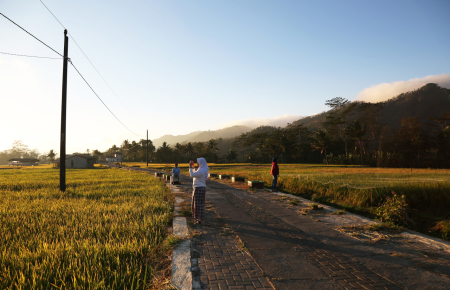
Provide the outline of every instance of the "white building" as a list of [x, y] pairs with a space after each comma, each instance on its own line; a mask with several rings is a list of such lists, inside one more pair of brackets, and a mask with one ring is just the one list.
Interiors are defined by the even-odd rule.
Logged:
[[111, 156], [108, 156], [106, 157], [106, 161], [111, 162], [122, 162], [122, 154], [120, 153], [115, 153]]

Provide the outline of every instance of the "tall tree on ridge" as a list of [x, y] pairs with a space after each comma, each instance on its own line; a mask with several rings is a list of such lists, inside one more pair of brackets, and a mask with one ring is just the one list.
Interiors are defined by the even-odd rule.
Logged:
[[325, 120], [324, 125], [330, 133], [339, 136], [344, 143], [345, 147], [345, 153], [348, 157], [348, 141], [349, 137], [346, 133], [346, 130], [349, 123], [349, 117], [353, 114], [353, 110], [357, 104], [351, 102], [344, 98], [337, 97], [330, 100], [327, 100], [325, 104], [331, 108], [331, 111], [327, 115]]

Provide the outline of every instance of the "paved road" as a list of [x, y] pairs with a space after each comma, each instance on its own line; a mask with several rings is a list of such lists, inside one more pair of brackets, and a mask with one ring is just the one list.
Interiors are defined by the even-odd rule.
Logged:
[[[335, 229], [331, 226], [302, 215], [297, 211], [288, 209], [285, 204], [271, 201], [269, 192], [250, 193], [213, 180], [207, 180], [208, 222], [202, 226], [194, 226], [194, 230], [200, 232], [197, 245], [200, 255], [200, 278], [204, 289], [263, 289], [269, 287], [280, 289], [450, 289], [450, 256], [448, 252], [436, 250], [420, 243], [413, 243], [404, 239], [392, 240], [370, 244], [356, 239]], [[191, 192], [191, 178], [182, 176], [183, 186], [187, 192]], [[229, 266], [234, 258], [243, 266], [238, 268]], [[232, 258], [225, 253], [239, 253]], [[248, 265], [240, 263], [239, 259], [247, 261]], [[258, 280], [260, 284], [251, 282]], [[249, 273], [255, 274], [250, 277]]]

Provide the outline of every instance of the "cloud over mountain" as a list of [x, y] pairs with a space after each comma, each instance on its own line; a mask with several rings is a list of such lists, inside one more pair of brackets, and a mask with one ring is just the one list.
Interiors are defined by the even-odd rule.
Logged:
[[267, 126], [284, 127], [288, 124], [286, 123], [291, 123], [302, 118], [302, 116], [298, 115], [294, 115], [284, 114], [284, 115], [271, 118], [261, 118], [247, 119], [235, 121], [233, 121], [223, 124], [223, 127], [228, 127], [236, 125], [242, 125], [254, 128], [261, 126]]
[[398, 81], [390, 83], [383, 83], [369, 87], [360, 92], [354, 100], [376, 103], [374, 102], [378, 102], [385, 101], [400, 94], [417, 89], [429, 83], [437, 83], [440, 87], [450, 88], [450, 74], [442, 74], [438, 75], [432, 75], [421, 78], [417, 78], [404, 81]]

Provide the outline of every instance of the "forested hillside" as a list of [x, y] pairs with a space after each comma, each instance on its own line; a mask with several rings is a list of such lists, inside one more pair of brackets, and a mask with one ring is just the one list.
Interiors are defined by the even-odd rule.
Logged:
[[[171, 146], [167, 141], [150, 153], [151, 162], [185, 162], [200, 156], [206, 157], [209, 162], [238, 162], [269, 163], [272, 157], [277, 156], [281, 162], [291, 163], [314, 162], [337, 164], [364, 164], [374, 166], [405, 167], [450, 167], [450, 90], [434, 84], [427, 84], [420, 89], [402, 94], [385, 102], [377, 103], [351, 102], [341, 97], [330, 99], [326, 103], [330, 110], [315, 116], [303, 118], [284, 128], [262, 126], [233, 138], [217, 137], [204, 141], [196, 135], [188, 142], [179, 142]], [[126, 150], [127, 146], [121, 146]]]
[[[379, 122], [392, 128], [399, 128], [401, 124], [401, 120], [406, 117], [418, 118], [419, 123], [426, 123], [430, 121], [430, 118], [444, 114], [450, 107], [450, 89], [442, 88], [435, 84], [427, 84], [417, 90], [401, 94], [384, 102], [376, 103], [382, 107], [380, 114], [380, 118]], [[313, 116], [306, 117], [292, 123], [292, 125], [304, 124], [304, 126], [311, 130], [315, 130], [323, 128], [323, 122], [325, 122], [328, 112], [324, 112]]]

